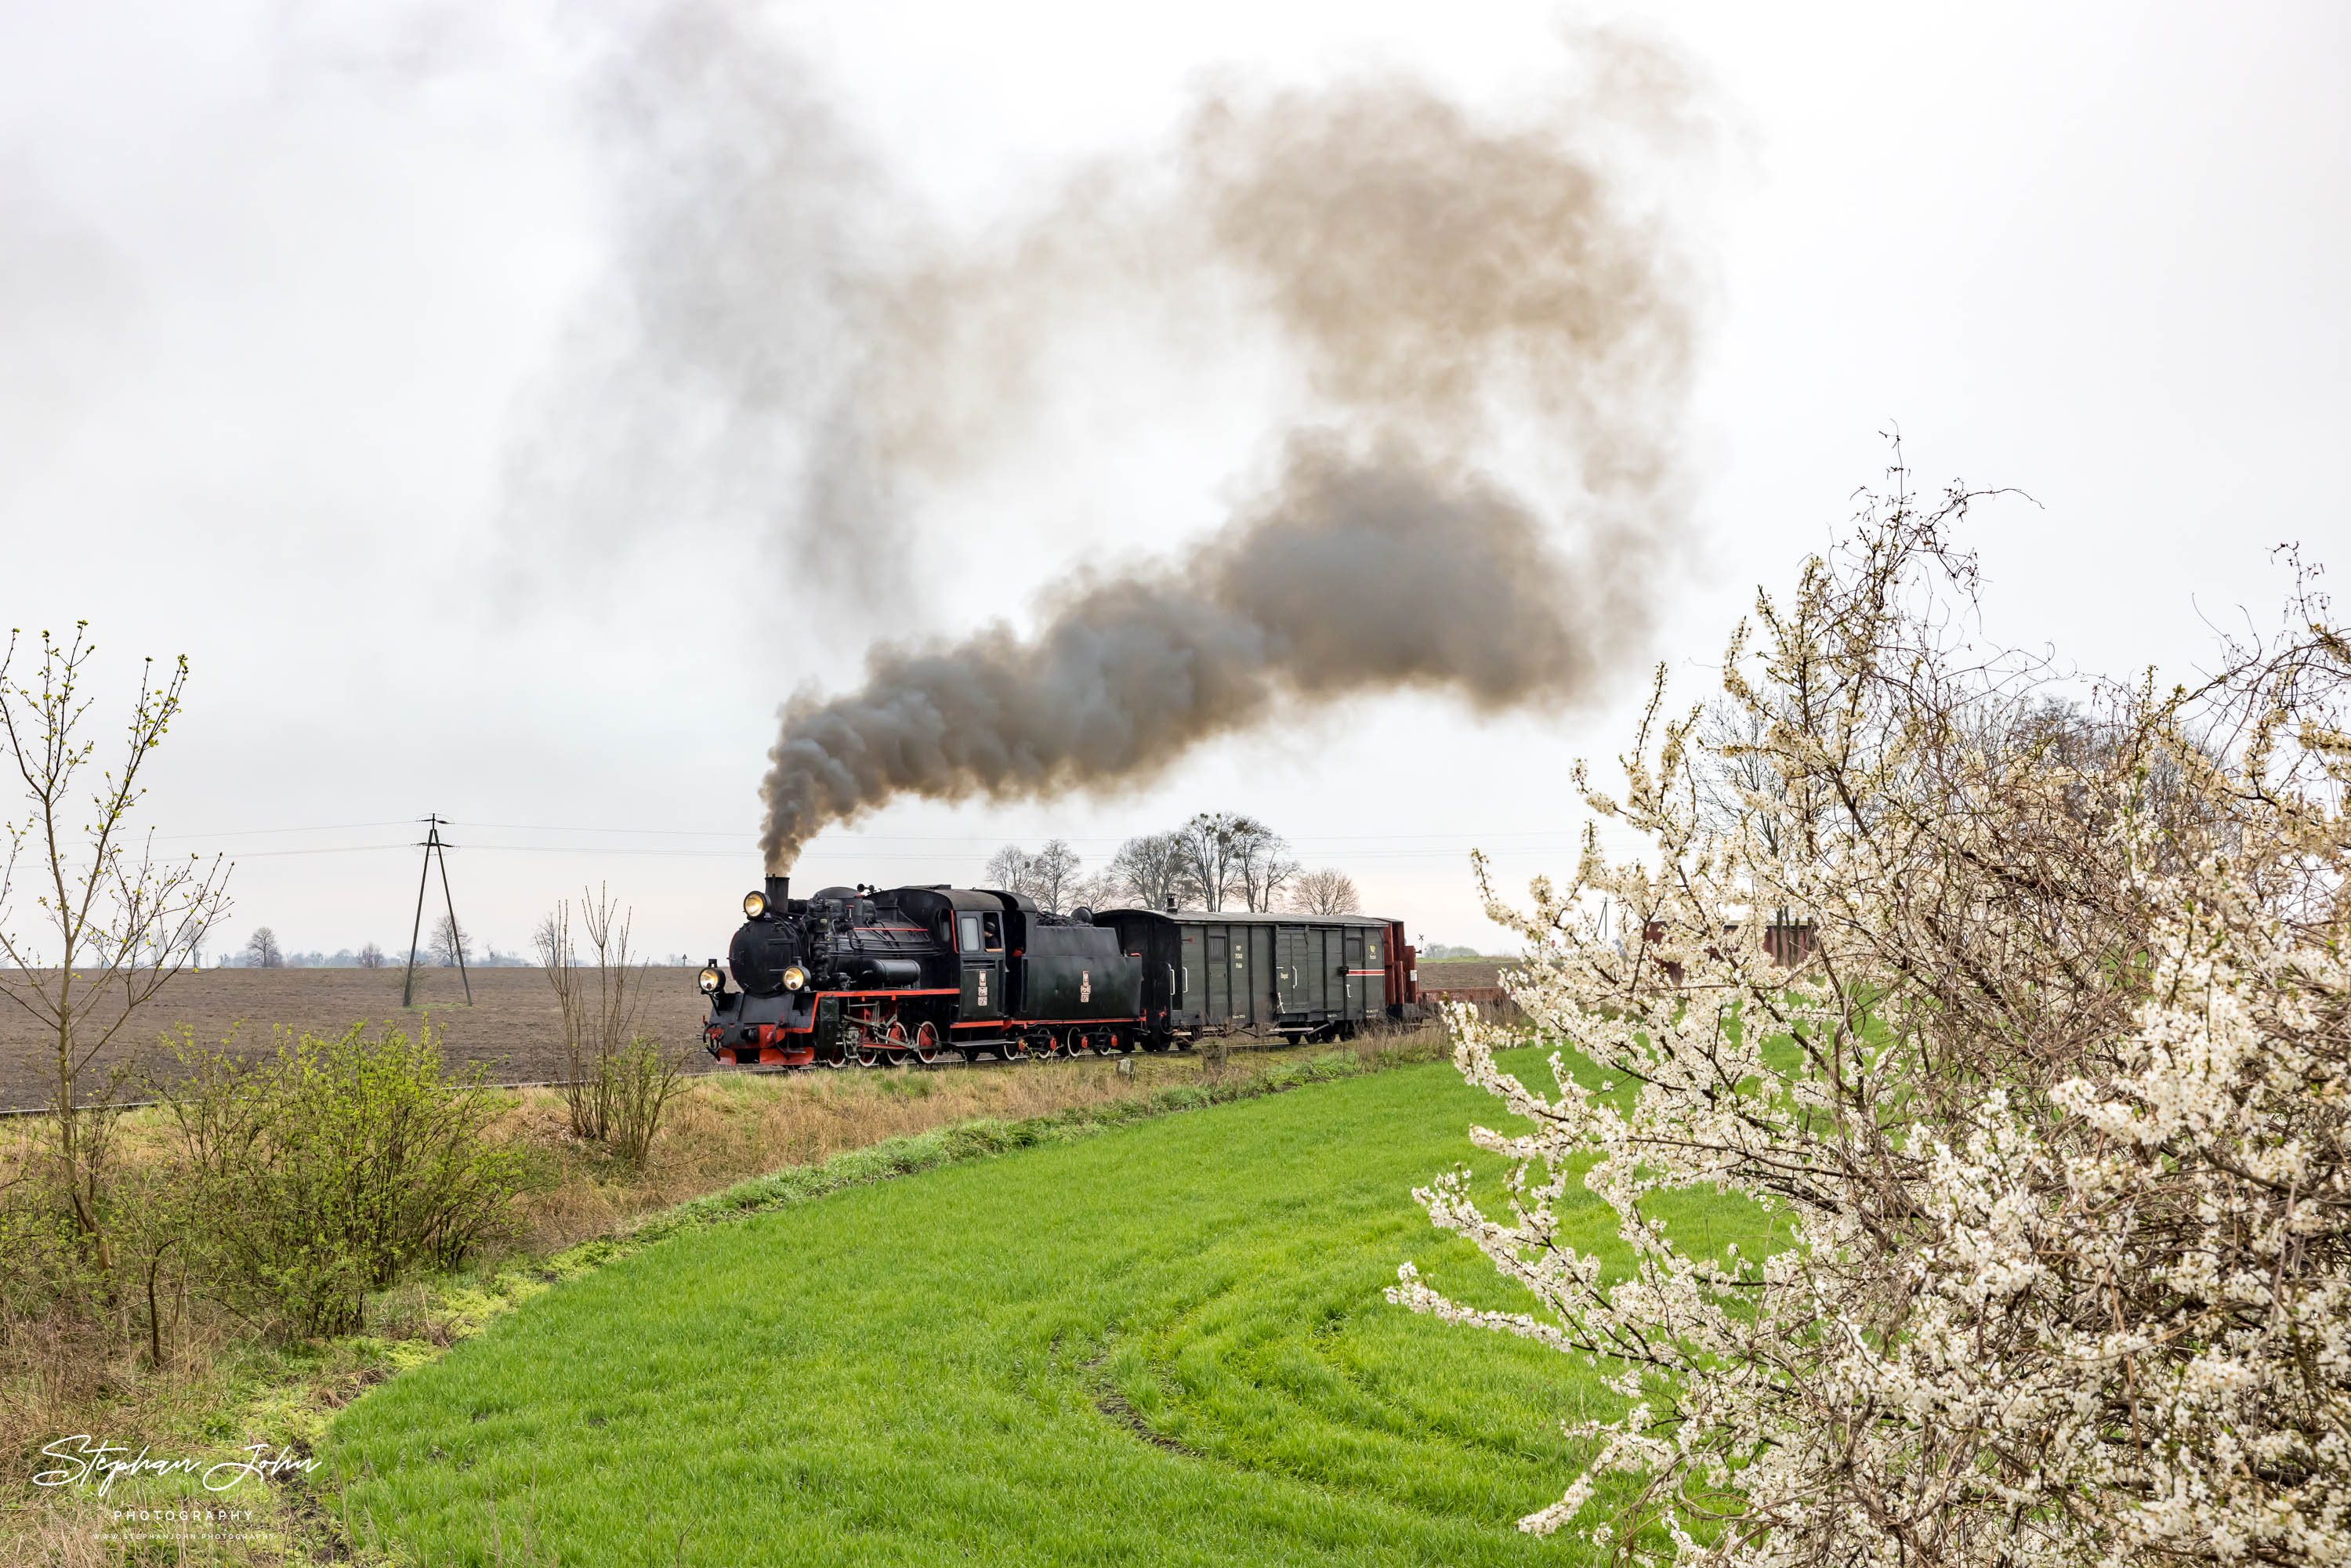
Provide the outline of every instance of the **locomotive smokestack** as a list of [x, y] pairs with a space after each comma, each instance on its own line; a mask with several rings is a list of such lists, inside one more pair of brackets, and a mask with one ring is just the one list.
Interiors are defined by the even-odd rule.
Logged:
[[788, 905], [789, 877], [786, 875], [770, 874], [766, 877], [764, 892], [768, 908], [779, 915], [786, 912]]

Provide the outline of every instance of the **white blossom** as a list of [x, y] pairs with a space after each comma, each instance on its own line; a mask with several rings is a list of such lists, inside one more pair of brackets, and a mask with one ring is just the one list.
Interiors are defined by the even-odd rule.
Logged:
[[[1517, 1334], [1603, 1367], [1629, 1407], [1585, 1428], [1592, 1457], [1555, 1503], [1520, 1521], [1529, 1531], [1576, 1529], [1623, 1558], [1730, 1565], [2351, 1563], [2351, 937], [2346, 643], [2306, 592], [2286, 640], [2232, 650], [2224, 674], [2196, 692], [2101, 691], [2089, 717], [2032, 704], [2041, 670], [2010, 660], [1969, 666], [1943, 608], [1973, 577], [1942, 538], [1964, 496], [1923, 517], [1897, 495], [1783, 604], [1759, 601], [1760, 650], [1734, 638], [1724, 683], [1753, 741], [1711, 740], [1699, 715], [1665, 716], [1662, 676], [1618, 796], [1584, 798], [1654, 845], [1646, 861], [1607, 864], [1592, 832], [1571, 883], [1537, 882], [1524, 911], [1487, 897], [1531, 956], [1506, 982], [1554, 1051], [1550, 1092], [1534, 1092], [1495, 1062], [1519, 1039], [1465, 1007], [1451, 1009], [1458, 1069], [1531, 1131], [1473, 1130], [1473, 1142], [1511, 1162], [1507, 1216], [1487, 1215], [1457, 1169], [1416, 1194], [1437, 1226], [1465, 1236], [1532, 1299], [1523, 1313], [1462, 1308], [1403, 1268], [1390, 1300], [1445, 1321]], [[1656, 1198], [1696, 1188], [1747, 1197], [1769, 1244], [1702, 1256], [1680, 1245]], [[1612, 1209], [1624, 1255], [1611, 1268], [1562, 1239], [1557, 1210], [1573, 1180]], [[1629, 1507], [1604, 1510], [1601, 1481], [1632, 1477]]]

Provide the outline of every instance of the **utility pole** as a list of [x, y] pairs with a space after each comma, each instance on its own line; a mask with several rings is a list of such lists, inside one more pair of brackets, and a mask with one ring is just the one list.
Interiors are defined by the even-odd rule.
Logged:
[[439, 837], [438, 829], [444, 821], [434, 813], [427, 817], [428, 837], [421, 846], [424, 852], [415, 917], [412, 936], [412, 950], [403, 988], [403, 1010], [413, 1005], [413, 978], [421, 935], [422, 909], [434, 861], [438, 856], [448, 916], [452, 947], [464, 982], [468, 1007], [472, 1005], [469, 978], [464, 958], [461, 930], [455, 918], [446, 868], [445, 849], [450, 846]]

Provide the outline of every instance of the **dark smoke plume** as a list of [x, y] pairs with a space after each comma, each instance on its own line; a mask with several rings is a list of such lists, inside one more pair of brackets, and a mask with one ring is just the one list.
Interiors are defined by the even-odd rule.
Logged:
[[[1028, 298], [1072, 298], [1074, 279], [1108, 297], [1179, 294], [1215, 275], [1280, 329], [1320, 402], [1311, 427], [1291, 434], [1279, 483], [1185, 563], [1064, 586], [1033, 637], [997, 625], [953, 646], [876, 649], [861, 691], [790, 702], [764, 785], [766, 860], [782, 872], [816, 831], [902, 796], [1012, 800], [1147, 781], [1198, 742], [1259, 725], [1290, 706], [1397, 687], [1450, 691], [1483, 712], [1587, 701], [1642, 641], [1677, 551], [1687, 492], [1679, 444], [1691, 339], [1690, 286], [1659, 225], [1629, 203], [1581, 132], [1600, 130], [1583, 104], [1541, 126], [1491, 131], [1415, 84], [1387, 81], [1245, 103], [1210, 101], [1188, 128], [1174, 196], [1157, 212], [1108, 200], [1070, 202], [991, 267], [925, 280], [935, 345], [978, 319], [1001, 348], [1000, 322], [1052, 319]], [[1475, 458], [1511, 421], [1531, 422], [1573, 462], [1574, 476], [1547, 509], [1514, 496]], [[1556, 545], [1545, 516], [1565, 520], [1573, 542]]]
[[787, 870], [811, 834], [901, 794], [1011, 800], [1147, 780], [1199, 742], [1257, 726], [1290, 702], [1413, 686], [1453, 693], [1482, 711], [1575, 701], [1625, 651], [1645, 550], [1596, 549], [1570, 563], [1548, 549], [1541, 525], [1516, 499], [1472, 476], [1447, 473], [1397, 446], [1356, 457], [1325, 436], [1296, 438], [1280, 484], [1261, 514], [1235, 522], [1181, 569], [1081, 585], [1040, 632], [1026, 639], [999, 625], [953, 647], [877, 650], [862, 690], [829, 700], [800, 698], [789, 706], [764, 789], [769, 810], [763, 848], [769, 866]]

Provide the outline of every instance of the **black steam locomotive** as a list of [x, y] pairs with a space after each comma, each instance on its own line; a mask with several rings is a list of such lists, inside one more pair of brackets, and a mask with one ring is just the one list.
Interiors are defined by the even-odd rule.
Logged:
[[1361, 917], [1132, 910], [1052, 915], [1019, 893], [935, 886], [824, 888], [807, 900], [790, 898], [788, 877], [772, 877], [747, 898], [726, 965], [712, 960], [698, 978], [710, 1005], [705, 1047], [721, 1064], [789, 1066], [936, 1062], [948, 1058], [1051, 1056], [1180, 1049], [1200, 1034], [1241, 1030], [1310, 1039], [1348, 1035], [1369, 1020], [1416, 1009], [1416, 976], [1400, 923]]

